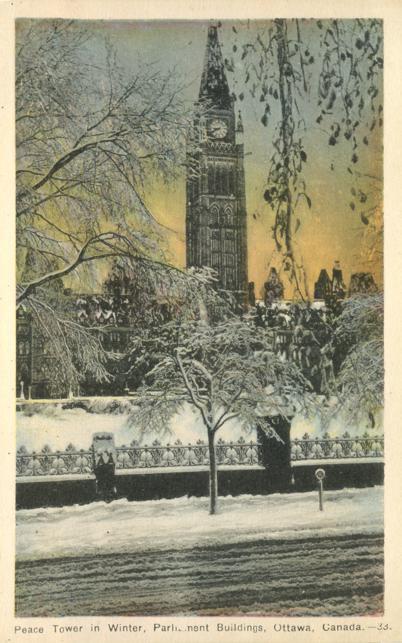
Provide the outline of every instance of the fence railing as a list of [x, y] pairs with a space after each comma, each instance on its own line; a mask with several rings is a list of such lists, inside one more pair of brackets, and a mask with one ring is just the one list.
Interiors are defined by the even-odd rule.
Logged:
[[93, 454], [92, 449], [86, 450], [78, 450], [70, 443], [64, 451], [52, 451], [47, 445], [39, 452], [28, 452], [24, 446], [20, 447], [17, 452], [16, 465], [16, 476], [37, 476], [52, 475], [75, 474], [87, 474], [93, 472]]
[[[116, 470], [208, 466], [209, 462], [208, 445], [199, 439], [195, 444], [183, 444], [178, 440], [173, 444], [162, 445], [158, 440], [149, 445], [141, 445], [135, 440], [129, 446], [123, 445], [115, 449]], [[345, 433], [342, 437], [331, 438], [328, 434], [315, 439], [306, 434], [300, 439], [291, 440], [291, 461], [304, 461], [324, 459], [348, 459], [382, 457], [384, 452], [384, 436], [371, 436], [367, 433], [356, 439]], [[70, 443], [64, 451], [53, 451], [47, 445], [40, 451], [28, 452], [24, 445], [18, 449], [16, 460], [16, 477], [53, 476], [67, 474], [91, 474], [94, 470], [94, 453], [92, 448], [78, 450]], [[221, 439], [217, 440], [215, 447], [217, 463], [221, 466], [253, 466], [263, 463], [262, 444], [240, 438], [235, 442], [227, 442]]]
[[[116, 469], [128, 469], [188, 466], [205, 466], [209, 465], [208, 445], [201, 440], [194, 444], [183, 445], [178, 439], [174, 444], [162, 445], [159, 441], [155, 441], [150, 445], [139, 445], [138, 441], [134, 441], [128, 446], [124, 445], [116, 448]], [[88, 450], [77, 450], [71, 443], [64, 451], [52, 451], [49, 446], [45, 446], [40, 452], [28, 452], [24, 445], [18, 449], [16, 467], [17, 477], [26, 476], [33, 476], [92, 473], [94, 468], [94, 456], [92, 448]], [[261, 445], [252, 441], [246, 442], [243, 437], [236, 442], [226, 442], [221, 439], [217, 440], [215, 447], [218, 465], [227, 466], [239, 465], [250, 466], [258, 464], [261, 460]]]
[[[156, 441], [150, 446], [140, 446], [137, 442], [133, 442], [129, 447], [124, 446], [116, 449], [117, 457], [116, 465], [117, 469], [147, 467], [200, 466], [209, 464], [208, 445], [201, 440], [194, 444], [183, 445], [178, 439], [173, 445], [162, 445]], [[248, 442], [241, 438], [236, 442], [226, 442], [221, 439], [217, 440], [215, 447], [217, 463], [221, 465], [255, 465], [261, 461], [261, 445], [252, 441]]]
[[313, 439], [306, 433], [302, 439], [294, 439], [291, 443], [291, 461], [303, 460], [352, 458], [369, 457], [383, 457], [384, 453], [384, 437], [378, 435], [370, 436], [367, 432], [359, 437], [351, 437], [349, 433], [345, 432], [341, 437], [331, 438], [328, 433], [322, 437]]

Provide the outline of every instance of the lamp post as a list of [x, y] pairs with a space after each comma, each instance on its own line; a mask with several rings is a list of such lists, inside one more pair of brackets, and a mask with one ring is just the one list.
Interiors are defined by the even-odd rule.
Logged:
[[321, 468], [320, 468], [315, 471], [315, 476], [318, 482], [319, 500], [319, 510], [323, 512], [323, 482], [325, 478], [325, 470]]

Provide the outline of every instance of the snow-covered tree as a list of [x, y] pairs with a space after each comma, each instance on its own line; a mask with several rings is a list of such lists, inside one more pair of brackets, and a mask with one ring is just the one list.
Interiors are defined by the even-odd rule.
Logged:
[[346, 416], [352, 420], [356, 420], [367, 414], [374, 427], [376, 414], [383, 408], [384, 396], [384, 347], [383, 332], [384, 314], [382, 293], [353, 296], [344, 303], [342, 312], [337, 321], [336, 340], [348, 347], [346, 356], [342, 363], [337, 378], [339, 405]]
[[[46, 354], [40, 359], [45, 369], [42, 376], [48, 383], [48, 396], [53, 397], [64, 397], [70, 392], [121, 394], [127, 388], [136, 389], [143, 377], [149, 364], [155, 362], [152, 352], [155, 340], [159, 335], [159, 327], [174, 319], [193, 320], [200, 319], [216, 321], [233, 316], [233, 299], [229, 293], [219, 292], [216, 288], [217, 275], [209, 268], [181, 270], [153, 261], [147, 270], [142, 270], [135, 261], [119, 258], [119, 267], [106, 282], [103, 293], [76, 296], [72, 293], [63, 294], [63, 286], [58, 281], [53, 281], [53, 288], [47, 287], [46, 298], [30, 295], [28, 307], [24, 301], [20, 308], [20, 315], [29, 314], [35, 337], [36, 351]], [[110, 341], [110, 334], [115, 326], [130, 326], [132, 338], [114, 347]], [[144, 352], [135, 350], [140, 346], [144, 347]], [[150, 352], [145, 349], [147, 345], [152, 345]]]
[[[183, 84], [175, 71], [162, 72], [156, 63], [146, 65], [138, 59], [130, 72], [120, 64], [112, 45], [84, 22], [65, 20], [42, 20], [20, 19], [16, 27], [16, 210], [17, 306], [23, 306], [49, 344], [49, 351], [60, 364], [62, 373], [73, 386], [80, 372], [90, 370], [99, 382], [107, 378], [102, 346], [87, 329], [68, 318], [59, 299], [65, 284], [72, 279], [82, 292], [92, 291], [99, 275], [104, 276], [110, 262], [117, 257], [134, 262], [139, 280], [146, 274], [163, 270], [166, 259], [163, 253], [163, 232], [147, 206], [147, 190], [151, 180], [167, 180], [179, 169], [187, 123], [186, 110], [182, 97]], [[80, 365], [77, 369], [72, 360], [72, 355], [78, 355]], [[169, 278], [173, 279], [178, 270], [169, 267]]]
[[236, 318], [213, 325], [200, 321], [167, 324], [152, 345], [152, 350], [157, 362], [147, 373], [144, 384], [139, 391], [138, 408], [132, 420], [143, 432], [150, 431], [160, 432], [165, 429], [170, 419], [186, 402], [198, 411], [206, 431], [209, 449], [210, 514], [216, 513], [218, 489], [215, 438], [219, 430], [229, 421], [236, 419], [245, 431], [253, 429], [258, 425], [270, 435], [276, 435], [267, 418], [273, 415], [291, 416], [295, 410], [307, 410], [313, 402], [309, 385], [295, 364], [289, 361], [283, 361], [273, 352], [271, 334], [269, 330], [258, 328]]
[[[145, 65], [138, 60], [131, 74], [121, 66], [110, 43], [102, 40], [83, 23], [65, 20], [23, 21], [17, 23], [16, 74], [17, 224], [17, 245], [21, 283], [17, 301], [23, 301], [41, 286], [75, 271], [81, 266], [109, 256], [148, 256], [156, 251], [155, 236], [161, 232], [146, 205], [144, 183], [151, 176], [171, 177], [177, 166], [187, 125], [182, 97], [183, 86], [175, 72], [162, 73], [156, 65]], [[24, 258], [28, 252], [31, 258], [29, 280], [24, 275]]]

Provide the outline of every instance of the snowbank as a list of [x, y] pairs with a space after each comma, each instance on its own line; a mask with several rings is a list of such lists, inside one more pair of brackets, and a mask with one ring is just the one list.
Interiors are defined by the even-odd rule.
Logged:
[[247, 495], [219, 498], [219, 514], [214, 516], [208, 515], [208, 498], [182, 498], [178, 499], [141, 502], [130, 502], [124, 499], [107, 504], [103, 502], [82, 506], [17, 511], [16, 549], [18, 559], [35, 559], [150, 550], [204, 547], [212, 544], [241, 542], [254, 540], [293, 539], [351, 534], [380, 533], [383, 528], [383, 489], [379, 487], [361, 489], [350, 489], [326, 492], [323, 512], [319, 512], [317, 493], [276, 494], [269, 496], [255, 496]]
[[[183, 444], [194, 443], [201, 439], [207, 441], [205, 429], [197, 412], [188, 405], [184, 406], [181, 412], [175, 415], [168, 426], [163, 426], [158, 434], [152, 433], [142, 436], [129, 419], [129, 407], [133, 407], [131, 402], [123, 400], [114, 401], [102, 399], [94, 399], [90, 404], [89, 410], [80, 407], [64, 409], [60, 403], [37, 404], [27, 405], [24, 411], [17, 411], [17, 448], [23, 445], [29, 450], [41, 450], [46, 444], [53, 450], [64, 450], [70, 442], [78, 449], [87, 449], [91, 443], [93, 433], [101, 431], [113, 432], [117, 446], [128, 445], [135, 439], [144, 444], [151, 444], [156, 439], [165, 444], [181, 440]], [[309, 420], [296, 416], [292, 422], [291, 435], [293, 439], [300, 438], [307, 432], [313, 438], [322, 436], [324, 432], [319, 420]], [[256, 440], [256, 433], [245, 434], [238, 422], [234, 420], [225, 425], [219, 432], [219, 437], [227, 441], [236, 441], [242, 436], [247, 440]], [[341, 436], [347, 429], [352, 437], [363, 434], [367, 429], [366, 425], [348, 426], [338, 418], [334, 418], [327, 429], [332, 437]]]
[[292, 420], [291, 433], [292, 439], [298, 438], [301, 439], [306, 432], [313, 438], [322, 437], [326, 431], [333, 438], [342, 436], [347, 431], [351, 437], [357, 437], [363, 435], [366, 431], [370, 434], [382, 434], [383, 430], [383, 413], [379, 412], [376, 418], [376, 424], [378, 428], [373, 431], [368, 420], [363, 420], [355, 424], [346, 423], [344, 418], [339, 415], [332, 418], [327, 427], [322, 426], [319, 417], [312, 419], [307, 419], [298, 415]]
[[[64, 450], [70, 441], [76, 448], [86, 449], [91, 445], [93, 433], [101, 431], [112, 432], [115, 437], [115, 446], [128, 445], [135, 439], [144, 444], [151, 444], [156, 439], [165, 444], [180, 440], [185, 444], [194, 443], [201, 439], [207, 442], [206, 431], [198, 414], [187, 404], [182, 411], [174, 416], [168, 426], [162, 427], [159, 433], [151, 433], [141, 436], [139, 430], [130, 422], [128, 412], [123, 408], [123, 412], [117, 411], [113, 413], [103, 411], [101, 404], [89, 411], [82, 408], [63, 409], [61, 404], [47, 404], [33, 406], [29, 413], [18, 411], [17, 416], [17, 448], [23, 445], [29, 450], [41, 450], [45, 444], [50, 446], [52, 450]], [[232, 421], [223, 426], [218, 436], [225, 440], [236, 440], [241, 436], [256, 441], [256, 434], [245, 434], [240, 425]]]

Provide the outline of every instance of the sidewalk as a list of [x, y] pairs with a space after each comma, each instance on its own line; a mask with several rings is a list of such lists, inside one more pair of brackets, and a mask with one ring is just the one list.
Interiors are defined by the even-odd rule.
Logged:
[[208, 514], [208, 499], [195, 497], [141, 502], [130, 502], [124, 499], [107, 504], [103, 502], [68, 507], [26, 510], [17, 511], [16, 545], [18, 560], [93, 555], [166, 549], [180, 549], [259, 540], [289, 540], [353, 534], [381, 534], [383, 529], [383, 487], [326, 491], [324, 498], [324, 512], [319, 512], [317, 492], [255, 496], [219, 497], [219, 513], [213, 517]]

